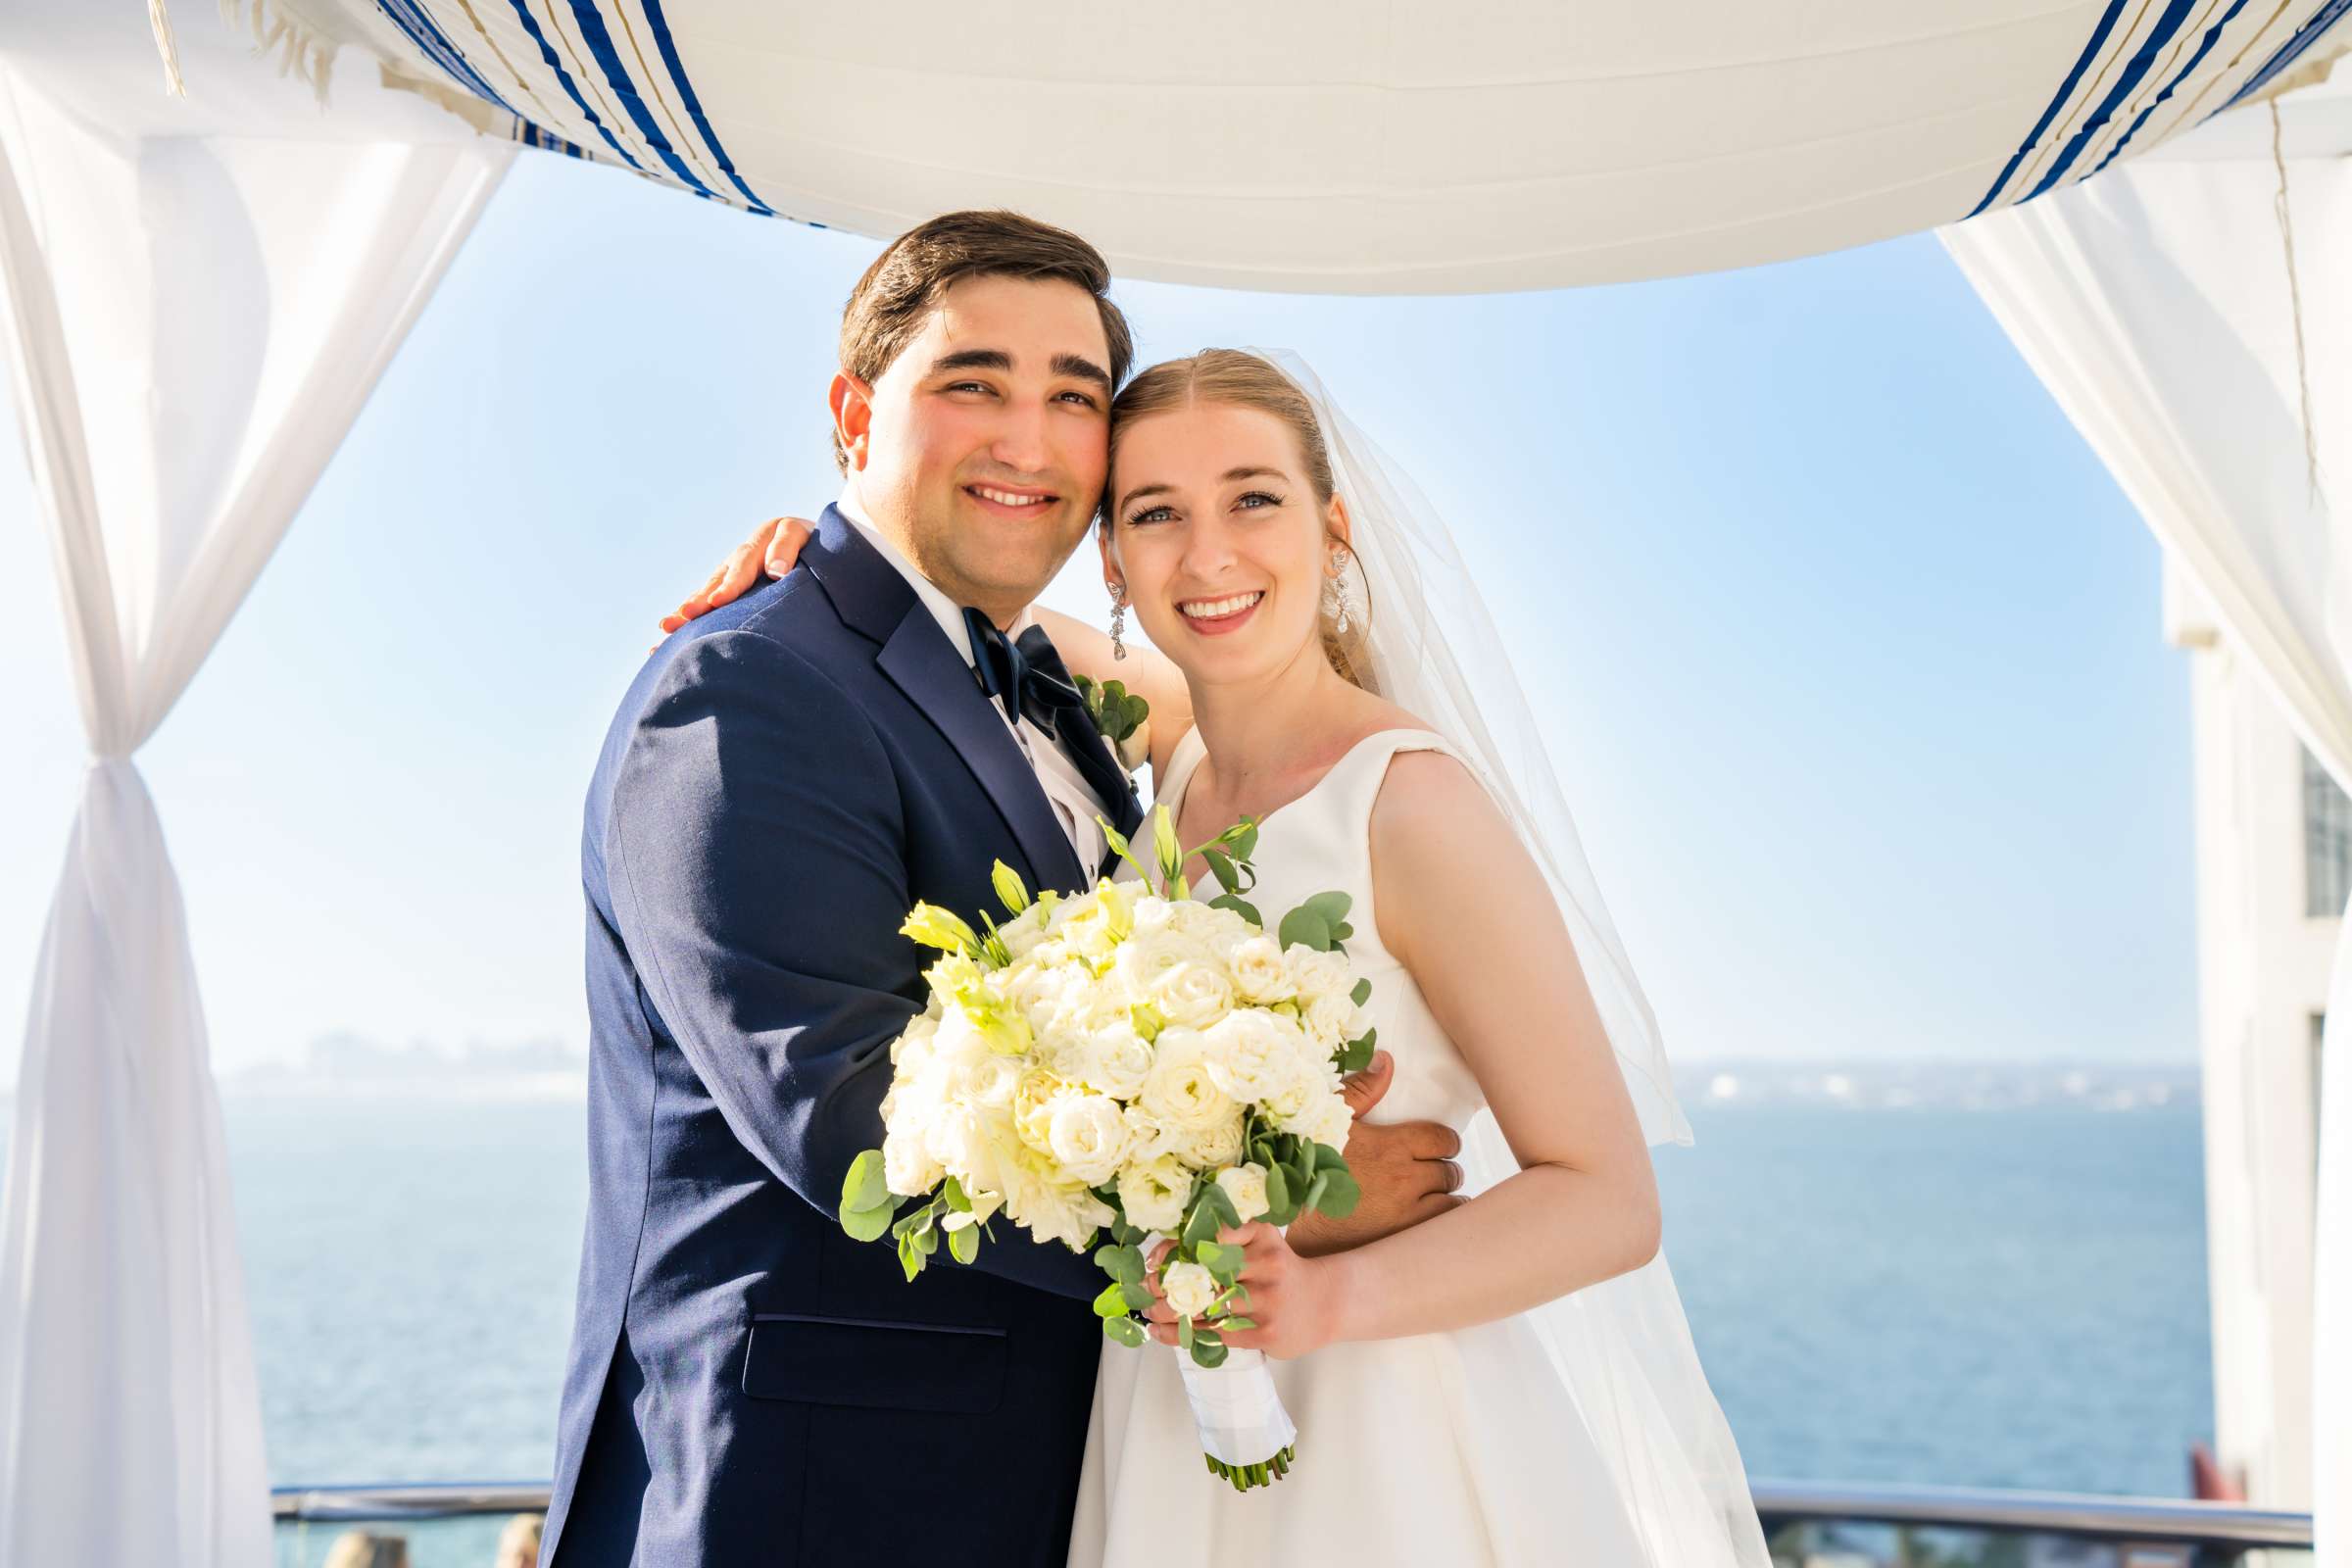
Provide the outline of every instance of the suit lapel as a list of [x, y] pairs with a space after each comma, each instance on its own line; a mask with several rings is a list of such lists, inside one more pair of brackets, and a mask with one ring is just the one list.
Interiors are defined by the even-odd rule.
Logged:
[[817, 577], [846, 624], [880, 645], [876, 666], [918, 708], [947, 740], [990, 799], [1026, 858], [1030, 885], [1077, 889], [1084, 872], [1027, 758], [947, 635], [903, 576], [835, 508], [827, 507], [800, 562]]

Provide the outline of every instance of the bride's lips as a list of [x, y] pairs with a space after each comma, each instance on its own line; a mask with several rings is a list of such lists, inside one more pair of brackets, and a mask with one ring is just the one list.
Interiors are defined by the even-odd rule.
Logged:
[[963, 492], [986, 510], [996, 514], [1013, 518], [1033, 518], [1044, 515], [1060, 499], [1054, 493], [1029, 487], [971, 484], [963, 487]]
[[1237, 630], [1251, 617], [1264, 597], [1263, 589], [1216, 597], [1178, 601], [1177, 610], [1185, 625], [1198, 634], [1211, 636], [1225, 635]]

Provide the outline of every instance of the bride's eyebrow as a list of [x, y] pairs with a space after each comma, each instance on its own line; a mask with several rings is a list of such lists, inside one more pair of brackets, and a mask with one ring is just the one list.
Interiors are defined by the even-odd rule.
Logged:
[[1124, 513], [1131, 504], [1139, 500], [1154, 496], [1173, 493], [1174, 487], [1164, 482], [1138, 487], [1126, 493], [1121, 499], [1114, 510]]

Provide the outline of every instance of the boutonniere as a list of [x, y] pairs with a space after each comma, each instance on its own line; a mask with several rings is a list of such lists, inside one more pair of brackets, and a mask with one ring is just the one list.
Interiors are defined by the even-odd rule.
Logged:
[[1150, 754], [1149, 704], [1140, 696], [1130, 693], [1118, 679], [1098, 683], [1082, 673], [1073, 678], [1088, 712], [1100, 732], [1110, 745], [1122, 768], [1131, 775], [1143, 766]]

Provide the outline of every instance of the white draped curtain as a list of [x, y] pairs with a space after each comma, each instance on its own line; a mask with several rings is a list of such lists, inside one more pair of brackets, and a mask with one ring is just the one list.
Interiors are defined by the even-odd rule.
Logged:
[[137, 138], [89, 122], [0, 58], [0, 319], [30, 470], [51, 543], [90, 763], [38, 959], [19, 1079], [0, 1241], [0, 1563], [249, 1565], [272, 1559], [267, 1470], [221, 1124], [179, 892], [157, 812], [132, 758], [175, 704], [255, 580], [504, 172], [511, 147], [191, 136]]
[[[2338, 784], [2352, 790], [2352, 94], [2322, 86], [2236, 111], [2159, 156], [2107, 172], [2099, 180], [1943, 231], [1945, 244], [2012, 339], [2206, 600], [2225, 635], [2276, 695], [2295, 731]], [[2296, 1482], [2307, 1470], [2325, 1568], [2352, 1566], [2352, 919], [2344, 921], [2325, 1023], [2309, 1390], [2283, 1390], [2274, 1409]]]

